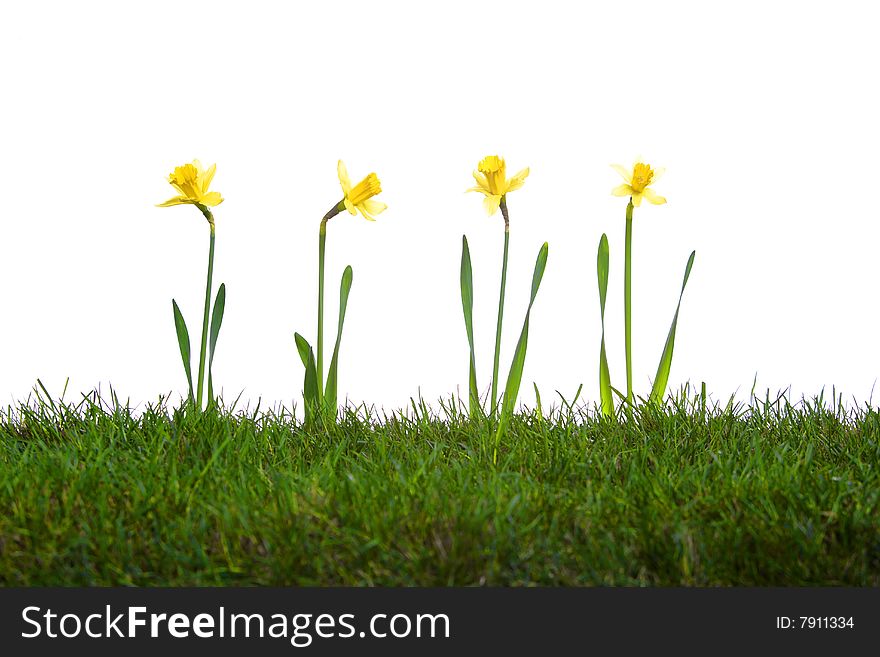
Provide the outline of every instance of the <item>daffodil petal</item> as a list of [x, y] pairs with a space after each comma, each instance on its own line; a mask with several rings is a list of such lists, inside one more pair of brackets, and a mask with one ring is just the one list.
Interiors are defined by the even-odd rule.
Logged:
[[628, 185], [631, 185], [632, 181], [632, 170], [622, 166], [618, 164], [612, 164], [611, 167], [625, 180]]
[[361, 213], [364, 218], [369, 221], [375, 221], [375, 218], [371, 214], [366, 208], [364, 203], [357, 205], [356, 207]]
[[494, 215], [499, 208], [501, 199], [501, 195], [487, 194], [483, 201], [484, 208], [490, 216]]
[[652, 170], [653, 174], [651, 180], [651, 184], [655, 183], [658, 180], [662, 177], [666, 170], [664, 167], [660, 167]]
[[219, 192], [212, 191], [203, 195], [200, 201], [202, 204], [213, 207], [219, 205], [224, 200]]
[[480, 191], [487, 194], [491, 194], [492, 193], [490, 189], [488, 181], [485, 175], [479, 172], [474, 171], [473, 176], [477, 184], [477, 189], [474, 191]]
[[634, 207], [638, 207], [640, 206], [642, 197], [644, 192], [642, 193], [633, 193], [631, 197], [631, 201], [632, 201]]
[[646, 188], [642, 194], [649, 202], [655, 205], [659, 205], [664, 204], [667, 202], [665, 197], [658, 195], [652, 190], [650, 188]]
[[465, 193], [470, 192], [479, 192], [484, 194], [488, 194], [489, 192], [488, 193], [485, 189], [478, 187], [473, 187], [466, 190]]
[[508, 185], [507, 192], [514, 191], [520, 189], [523, 185], [525, 180], [528, 176], [531, 170], [527, 167], [516, 174], [511, 178]]
[[633, 195], [633, 191], [632, 187], [628, 184], [621, 184], [613, 189], [611, 192], [612, 195], [621, 197], [625, 196], [629, 196]]
[[207, 170], [201, 178], [201, 190], [203, 194], [207, 194], [211, 183], [213, 179], [216, 169], [216, 164], [212, 164]]
[[177, 196], [157, 205], [157, 207], [168, 207], [183, 204], [192, 203], [193, 201], [184, 196]]
[[354, 215], [358, 214], [356, 208], [352, 203], [347, 197], [343, 200], [345, 207], [350, 214]]
[[368, 199], [363, 201], [361, 205], [370, 215], [377, 215], [383, 212], [388, 206], [384, 203], [380, 202], [373, 199]]
[[352, 186], [347, 170], [342, 160], [339, 160], [337, 169], [339, 181], [345, 197], [350, 193]]

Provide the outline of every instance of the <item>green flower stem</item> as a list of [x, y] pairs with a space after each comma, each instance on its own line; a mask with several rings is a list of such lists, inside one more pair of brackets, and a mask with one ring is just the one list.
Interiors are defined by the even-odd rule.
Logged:
[[208, 221], [210, 225], [210, 239], [208, 264], [204, 310], [201, 341], [198, 376], [196, 404], [197, 408], [201, 411], [204, 385], [204, 378], [209, 321], [211, 291], [215, 242], [215, 227], [212, 214], [207, 207], [199, 206]]
[[633, 204], [631, 198], [626, 210], [625, 257], [624, 289], [625, 335], [625, 349], [627, 396], [627, 401], [630, 409], [633, 401], [632, 371], [631, 314], [631, 278], [632, 226]]
[[323, 321], [324, 299], [324, 271], [326, 236], [326, 225], [329, 220], [345, 209], [344, 200], [334, 206], [322, 219], [319, 232], [319, 248], [318, 265], [319, 269], [318, 282], [318, 304], [316, 356], [317, 392], [319, 406], [323, 402]]
[[317, 351], [316, 358], [318, 398], [319, 405], [322, 399], [323, 387], [323, 317], [324, 295], [324, 270], [326, 235], [326, 219], [320, 223], [318, 266], [319, 270], [318, 279], [318, 300], [317, 323], [317, 343], [316, 347]]
[[496, 332], [496, 337], [493, 366], [493, 373], [491, 391], [491, 398], [490, 417], [494, 418], [498, 399], [497, 392], [501, 336], [502, 332], [503, 314], [508, 259], [509, 239], [509, 217], [506, 202], [506, 197], [502, 196], [500, 203], [500, 207], [504, 221], [504, 241], [501, 280]]

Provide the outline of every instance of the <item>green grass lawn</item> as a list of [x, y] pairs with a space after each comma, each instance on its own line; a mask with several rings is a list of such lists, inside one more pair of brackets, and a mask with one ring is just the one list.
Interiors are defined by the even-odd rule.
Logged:
[[852, 412], [819, 399], [792, 404], [784, 399], [703, 411], [699, 399], [669, 403], [666, 409], [641, 408], [632, 422], [599, 420], [592, 409], [555, 408], [544, 417], [529, 411], [514, 416], [494, 466], [489, 426], [463, 418], [457, 405], [443, 404], [436, 415], [422, 405], [388, 416], [349, 409], [331, 430], [308, 432], [286, 412], [221, 411], [198, 415], [160, 405], [135, 410], [101, 401], [96, 393], [75, 404], [36, 398], [0, 413], [0, 585], [880, 585], [880, 413], [868, 407]]

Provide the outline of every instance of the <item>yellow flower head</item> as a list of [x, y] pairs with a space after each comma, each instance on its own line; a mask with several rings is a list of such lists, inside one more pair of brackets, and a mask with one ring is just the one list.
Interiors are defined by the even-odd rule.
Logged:
[[506, 179], [506, 167], [504, 159], [496, 155], [490, 155], [483, 158], [478, 165], [478, 171], [472, 172], [478, 186], [466, 190], [484, 193], [484, 206], [490, 216], [498, 210], [502, 199], [507, 193], [521, 188], [530, 172], [528, 168], [523, 169], [510, 179]]
[[208, 206], [213, 207], [222, 203], [223, 199], [217, 191], [208, 191], [216, 169], [216, 164], [212, 165], [206, 170], [202, 169], [200, 161], [195, 159], [191, 164], [186, 164], [176, 167], [169, 177], [167, 181], [181, 194], [157, 206], [165, 207], [183, 204], [192, 204], [203, 207]]
[[374, 215], [378, 215], [387, 208], [385, 204], [372, 199], [381, 192], [381, 184], [375, 173], [371, 173], [353, 188], [346, 168], [343, 162], [338, 160], [338, 178], [344, 194], [343, 204], [350, 214], [356, 215], [359, 210], [366, 220], [375, 221]]
[[633, 166], [631, 171], [618, 164], [611, 165], [621, 176], [626, 182], [614, 188], [611, 193], [616, 196], [630, 196], [634, 207], [640, 206], [643, 197], [653, 204], [658, 205], [666, 203], [666, 198], [656, 194], [649, 186], [658, 180], [665, 170], [661, 168], [655, 169], [638, 159]]

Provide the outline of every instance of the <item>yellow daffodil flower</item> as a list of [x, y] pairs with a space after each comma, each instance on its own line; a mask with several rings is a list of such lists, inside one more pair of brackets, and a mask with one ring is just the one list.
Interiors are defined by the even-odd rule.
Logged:
[[478, 186], [466, 190], [473, 191], [484, 193], [484, 206], [487, 212], [491, 216], [498, 210], [502, 199], [507, 193], [521, 188], [530, 171], [528, 167], [520, 171], [510, 179], [506, 179], [506, 167], [504, 159], [496, 155], [491, 155], [483, 158], [478, 165], [478, 171], [472, 172]]
[[[158, 205], [159, 208], [185, 204], [191, 204], [198, 208], [209, 223], [210, 229], [206, 292], [203, 319], [197, 386], [194, 394], [190, 365], [189, 346], [189, 337], [185, 322], [176, 302], [172, 299], [177, 335], [185, 370], [189, 384], [189, 400], [194, 403], [197, 411], [201, 413], [204, 385], [207, 384], [208, 408], [214, 403], [212, 376], [212, 365], [214, 346], [221, 324], [225, 300], [225, 285], [221, 284], [215, 301], [213, 313], [210, 306], [215, 246], [215, 224], [211, 208], [223, 202], [222, 196], [217, 191], [208, 191], [216, 170], [216, 164], [211, 165], [207, 170], [202, 168], [200, 161], [196, 159], [191, 163], [178, 166], [169, 174], [168, 181], [180, 194]], [[210, 360], [207, 353], [209, 320], [211, 328], [211, 341]], [[207, 363], [207, 380], [205, 376], [205, 367]]]
[[375, 173], [371, 173], [353, 188], [346, 168], [343, 162], [338, 160], [338, 178], [344, 194], [343, 204], [350, 214], [356, 215], [358, 209], [366, 220], [375, 221], [374, 215], [378, 215], [386, 209], [387, 205], [371, 198], [382, 192], [379, 180]]
[[655, 169], [638, 159], [634, 164], [631, 171], [619, 164], [611, 165], [621, 176], [626, 182], [614, 188], [611, 193], [616, 196], [630, 196], [634, 207], [639, 207], [643, 197], [653, 204], [658, 205], [666, 203], [666, 198], [656, 194], [649, 186], [658, 180], [666, 169], [661, 168]]
[[211, 165], [207, 170], [203, 170], [199, 160], [195, 160], [191, 163], [176, 167], [169, 176], [168, 180], [171, 185], [180, 192], [180, 195], [158, 205], [158, 207], [166, 207], [183, 204], [192, 204], [203, 207], [209, 206], [213, 207], [222, 203], [223, 199], [217, 191], [208, 191], [216, 169], [216, 164]]

